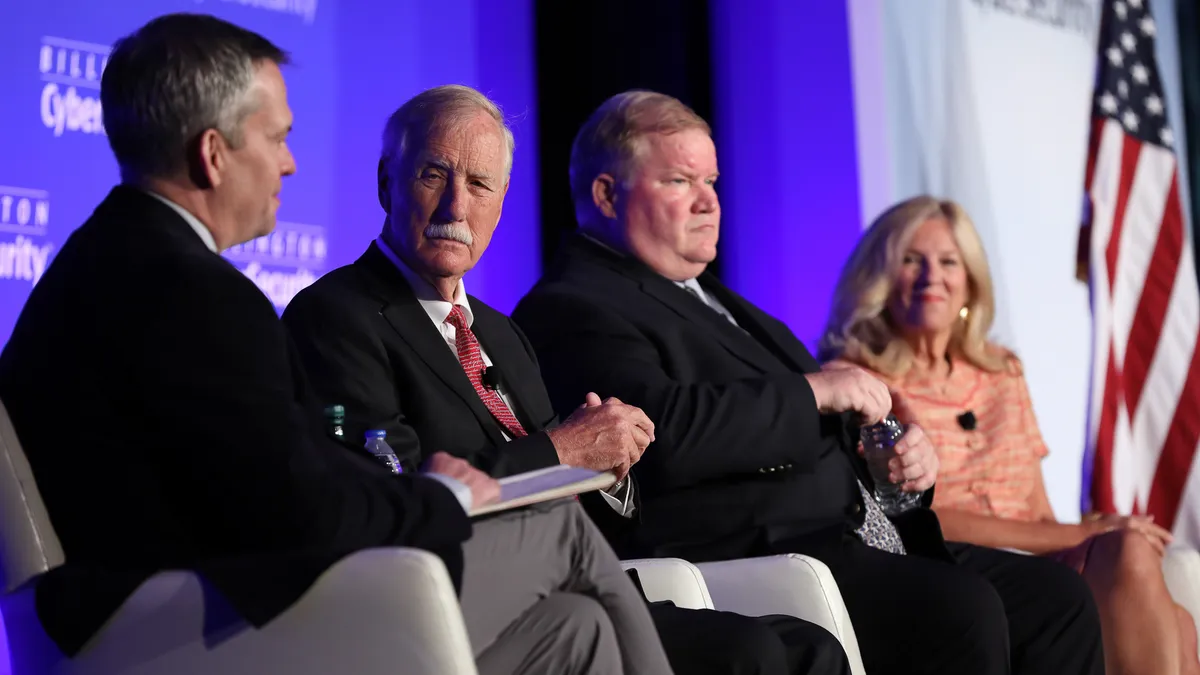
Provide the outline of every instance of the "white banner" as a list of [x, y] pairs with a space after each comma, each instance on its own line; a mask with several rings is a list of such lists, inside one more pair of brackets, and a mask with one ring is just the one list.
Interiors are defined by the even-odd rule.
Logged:
[[981, 232], [993, 271], [998, 307], [993, 339], [1017, 351], [1024, 362], [1039, 424], [1051, 453], [1043, 467], [1052, 504], [1058, 517], [1071, 521], [1079, 516], [1080, 464], [1084, 440], [1090, 352], [1090, 323], [1087, 287], [1075, 280], [1075, 261], [1089, 125], [1099, 0], [1024, 1], [992, 0], [850, 0], [856, 73], [856, 108], [874, 111], [859, 118], [859, 137], [873, 142], [859, 144], [863, 213], [867, 223], [894, 201], [925, 192], [962, 202]]

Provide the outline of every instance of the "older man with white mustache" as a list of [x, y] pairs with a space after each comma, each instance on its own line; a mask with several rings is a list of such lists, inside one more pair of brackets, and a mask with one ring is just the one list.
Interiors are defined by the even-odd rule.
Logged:
[[[444, 86], [422, 92], [401, 107], [387, 123], [379, 169], [379, 201], [388, 215], [382, 233], [355, 263], [332, 271], [295, 297], [283, 317], [308, 371], [310, 382], [325, 403], [345, 406], [345, 431], [359, 453], [366, 430], [383, 430], [406, 473], [423, 469], [443, 475], [434, 464], [451, 456], [497, 478], [559, 464], [614, 471], [623, 479], [654, 437], [654, 426], [640, 409], [590, 393], [558, 424], [530, 345], [509, 318], [466, 292], [463, 278], [485, 251], [498, 224], [512, 160], [513, 140], [500, 110], [482, 94], [465, 86]], [[609, 490], [475, 521], [471, 538], [463, 544], [464, 566], [461, 605], [481, 673], [660, 675], [670, 670], [691, 675], [732, 675], [736, 673], [836, 675], [849, 672], [841, 646], [829, 633], [790, 617], [756, 619], [708, 610], [690, 610], [659, 604], [647, 608], [604, 539], [580, 506], [618, 532], [638, 525], [637, 485], [627, 478]], [[477, 490], [462, 490], [464, 507], [478, 502]]]

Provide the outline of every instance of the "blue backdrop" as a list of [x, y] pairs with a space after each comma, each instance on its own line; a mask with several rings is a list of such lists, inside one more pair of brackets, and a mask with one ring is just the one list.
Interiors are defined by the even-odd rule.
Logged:
[[[497, 100], [511, 119], [517, 143], [516, 159], [500, 231], [492, 243], [486, 260], [468, 277], [471, 291], [507, 312], [539, 275], [532, 0], [440, 0], [436, 2], [336, 0], [123, 0], [119, 2], [43, 0], [35, 2], [0, 2], [0, 246], [0, 344], [6, 341], [28, 294], [69, 234], [88, 217], [119, 177], [102, 128], [99, 80], [112, 42], [158, 15], [179, 11], [211, 13], [261, 33], [291, 53], [295, 64], [285, 69], [296, 126], [291, 141], [298, 172], [284, 183], [276, 233], [226, 252], [226, 256], [257, 283], [280, 309], [298, 290], [324, 272], [355, 259], [380, 229], [383, 214], [376, 200], [375, 173], [381, 130], [388, 115], [414, 93], [437, 84], [460, 83], [477, 87]], [[0, 631], [0, 674], [8, 671], [7, 649]]]

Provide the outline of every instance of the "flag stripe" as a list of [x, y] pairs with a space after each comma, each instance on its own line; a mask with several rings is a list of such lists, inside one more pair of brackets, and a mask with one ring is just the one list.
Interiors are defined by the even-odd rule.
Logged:
[[1092, 508], [1105, 512], [1149, 512], [1166, 527], [1181, 525], [1176, 539], [1196, 547], [1200, 541], [1200, 495], [1186, 503], [1185, 488], [1193, 482], [1200, 487], [1200, 475], [1192, 476], [1192, 465], [1200, 440], [1200, 298], [1193, 255], [1183, 220], [1173, 135], [1165, 117], [1167, 108], [1155, 58], [1155, 27], [1148, 2], [1103, 1], [1085, 185], [1088, 206], [1077, 259], [1089, 248], [1086, 256], [1093, 314], [1093, 361], [1089, 411], [1089, 434], [1084, 466]]
[[[1196, 332], [1184, 337], [1191, 342], [1191, 356], [1186, 383], [1180, 397], [1157, 463], [1147, 502], [1147, 512], [1156, 516], [1156, 522], [1169, 530], [1173, 527], [1197, 445], [1200, 440], [1200, 386], [1200, 349], [1196, 349]], [[1192, 257], [1184, 247], [1182, 217], [1178, 191], [1177, 174], [1173, 181], [1161, 230], [1177, 241], [1179, 256]], [[1188, 279], [1179, 278], [1174, 281], [1197, 295], [1194, 265], [1182, 265], [1183, 268], [1191, 268], [1192, 277]]]
[[1115, 438], [1120, 375], [1117, 371], [1114, 358], [1110, 347], [1104, 382], [1100, 384], [1104, 389], [1101, 402], [1100, 420], [1095, 441], [1092, 491], [1093, 508], [1098, 512], [1115, 512], [1115, 496], [1112, 489], [1113, 483], [1112, 467], [1113, 463], [1113, 446]]
[[[1167, 227], [1165, 223], [1158, 230], [1157, 240], [1146, 267], [1137, 271], [1137, 276], [1143, 279], [1140, 298], [1132, 320], [1122, 369], [1126, 380], [1125, 399], [1131, 414], [1136, 415], [1149, 368], [1158, 346], [1168, 304], [1171, 297], [1183, 247], [1182, 227]], [[1144, 215], [1148, 222], [1136, 230], [1153, 232], [1153, 223], [1162, 222], [1168, 210], [1165, 206], [1174, 198], [1177, 204], [1177, 182], [1169, 177], [1166, 183], [1169, 187], [1164, 198], [1155, 199], [1155, 185], [1148, 186], [1138, 193], [1154, 203], [1145, 206], [1151, 213], [1140, 214], [1131, 211], [1130, 216]], [[1155, 162], [1145, 155], [1140, 163], [1138, 175], [1152, 172], [1148, 167]], [[1158, 176], [1148, 176], [1147, 180], [1163, 185]], [[1169, 162], [1172, 177], [1175, 164], [1173, 160]]]
[[[1124, 229], [1125, 214], [1134, 182], [1136, 172], [1129, 170], [1125, 170], [1120, 173], [1118, 184], [1118, 191], [1112, 224], [1113, 228], [1109, 236], [1105, 257], [1107, 265], [1109, 286], [1108, 291], [1111, 297], [1116, 295], [1116, 281], [1118, 269], [1118, 261]], [[1136, 166], [1142, 147], [1133, 139], [1126, 138], [1122, 148], [1121, 167]]]

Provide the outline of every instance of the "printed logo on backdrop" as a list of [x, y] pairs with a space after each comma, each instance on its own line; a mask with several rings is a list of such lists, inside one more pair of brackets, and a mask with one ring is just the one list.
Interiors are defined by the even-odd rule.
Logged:
[[101, 75], [107, 62], [110, 50], [108, 46], [51, 36], [43, 36], [38, 55], [38, 68], [42, 85], [39, 103], [39, 112], [43, 125], [59, 138], [67, 133], [78, 133], [104, 135], [101, 103], [99, 96]]
[[327, 241], [324, 227], [291, 222], [278, 221], [272, 234], [230, 248], [223, 254], [263, 291], [277, 308], [283, 309], [298, 292], [313, 283], [320, 275], [326, 263], [327, 251]]
[[1099, 18], [1100, 0], [971, 0], [974, 4], [983, 8], [1003, 12], [1067, 31], [1077, 33], [1090, 39], [1097, 33]]
[[32, 285], [38, 282], [47, 268], [54, 245], [44, 241], [49, 228], [50, 214], [50, 195], [44, 190], [0, 185], [0, 282], [14, 280]]
[[[227, 4], [235, 4], [278, 13], [292, 15], [300, 18], [307, 24], [314, 23], [318, 0], [218, 0]], [[196, 0], [198, 5], [204, 0]]]

